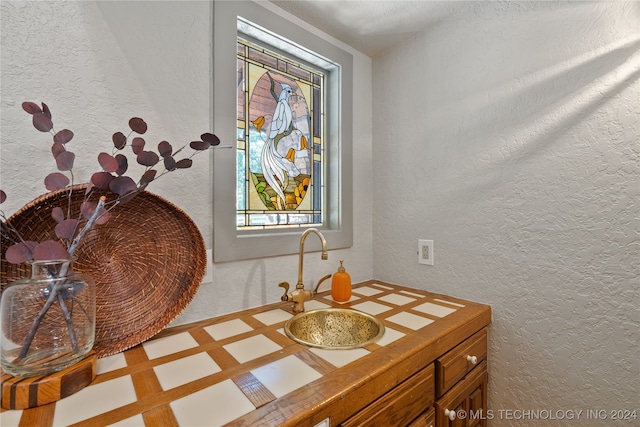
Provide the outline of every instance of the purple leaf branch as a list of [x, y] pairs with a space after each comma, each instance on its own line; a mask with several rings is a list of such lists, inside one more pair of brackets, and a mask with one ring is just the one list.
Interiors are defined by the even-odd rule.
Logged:
[[[100, 153], [97, 160], [102, 170], [91, 175], [78, 218], [71, 219], [71, 204], [73, 188], [75, 154], [67, 149], [67, 145], [74, 137], [73, 132], [67, 129], [55, 132], [51, 112], [45, 102], [40, 105], [31, 102], [23, 102], [22, 109], [32, 116], [32, 124], [38, 131], [51, 134], [54, 138], [51, 150], [58, 171], [47, 174], [43, 182], [48, 191], [68, 189], [66, 213], [59, 207], [53, 209], [51, 215], [56, 222], [55, 232], [58, 239], [41, 242], [25, 241], [15, 227], [7, 219], [0, 209], [0, 232], [2, 239], [10, 243], [4, 255], [8, 263], [17, 264], [30, 260], [71, 259], [92, 226], [105, 223], [109, 218], [109, 211], [137, 196], [153, 181], [164, 175], [177, 170], [191, 168], [195, 155], [210, 148], [233, 148], [229, 145], [221, 146], [219, 138], [212, 133], [203, 133], [198, 140], [187, 144], [194, 151], [180, 160], [175, 157], [185, 149], [186, 145], [174, 151], [172, 145], [166, 141], [161, 141], [157, 146], [157, 152], [145, 147], [147, 141], [141, 136], [147, 132], [147, 125], [142, 118], [134, 117], [129, 120], [129, 133], [117, 132], [112, 135], [112, 154]], [[46, 313], [57, 299], [65, 319], [73, 345], [77, 349], [77, 342], [70, 314], [64, 300], [68, 298], [63, 292], [70, 261], [57, 272], [50, 270], [43, 271], [50, 281], [50, 290], [47, 300], [31, 326], [20, 352], [19, 360], [25, 358], [37, 331]], [[129, 162], [123, 151], [126, 147], [130, 147], [138, 164], [145, 167], [144, 175], [136, 182], [126, 174]], [[88, 201], [94, 189], [114, 192], [118, 197], [107, 204], [103, 195], [97, 203]], [[0, 189], [0, 204], [6, 200], [6, 194]], [[165, 167], [160, 172], [154, 167], [158, 164]], [[76, 300], [72, 291], [70, 296], [72, 303]], [[83, 217], [86, 222], [82, 227]]]

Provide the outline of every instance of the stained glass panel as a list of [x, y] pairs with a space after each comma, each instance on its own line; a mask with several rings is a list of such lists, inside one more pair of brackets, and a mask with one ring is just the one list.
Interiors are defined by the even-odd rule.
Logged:
[[237, 228], [263, 228], [322, 225], [323, 189], [323, 95], [324, 73], [290, 57], [286, 57], [238, 37], [237, 165]]

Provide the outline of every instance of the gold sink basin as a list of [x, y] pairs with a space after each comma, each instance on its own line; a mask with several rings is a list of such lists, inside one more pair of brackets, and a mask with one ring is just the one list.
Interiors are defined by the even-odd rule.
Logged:
[[328, 308], [307, 311], [297, 314], [286, 322], [284, 330], [287, 336], [299, 343], [313, 347], [329, 349], [351, 349], [361, 347], [374, 342], [381, 338], [385, 330], [384, 325], [375, 317], [359, 311], [339, 308]]

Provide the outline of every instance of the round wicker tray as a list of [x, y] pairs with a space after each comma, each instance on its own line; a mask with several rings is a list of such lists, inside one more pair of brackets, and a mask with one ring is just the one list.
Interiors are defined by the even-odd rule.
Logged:
[[[110, 211], [111, 217], [106, 224], [94, 226], [75, 253], [74, 269], [91, 275], [97, 284], [96, 335], [94, 350], [99, 358], [120, 352], [145, 341], [161, 331], [183, 311], [193, 298], [204, 276], [206, 268], [206, 250], [200, 230], [186, 213], [161, 197], [145, 191], [126, 203], [119, 205]], [[51, 217], [51, 207], [67, 205], [67, 189], [43, 195], [26, 205], [8, 219], [25, 240], [38, 241], [55, 238], [54, 230], [55, 222]], [[2, 289], [13, 281], [30, 275], [30, 266], [26, 264], [9, 264], [4, 258], [7, 242], [3, 240], [2, 247], [0, 285]], [[83, 200], [85, 185], [74, 186], [71, 198], [72, 210], [77, 213]], [[116, 197], [112, 194], [106, 193], [108, 200]]]

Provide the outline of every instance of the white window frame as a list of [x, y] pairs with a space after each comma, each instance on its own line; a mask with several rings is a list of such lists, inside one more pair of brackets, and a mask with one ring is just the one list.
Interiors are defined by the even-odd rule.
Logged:
[[[345, 51], [253, 1], [213, 1], [213, 129], [225, 145], [236, 146], [237, 134], [237, 23], [239, 17], [264, 31], [291, 42], [290, 47], [315, 53], [335, 65], [327, 74], [325, 124], [325, 188], [323, 212], [323, 227], [318, 227], [326, 239], [329, 250], [351, 247], [353, 243], [353, 183], [352, 172], [353, 152], [352, 109], [353, 56]], [[300, 236], [307, 227], [251, 230], [237, 230], [236, 221], [236, 149], [230, 150], [213, 150], [213, 261], [218, 262], [286, 255], [298, 253]], [[308, 250], [319, 250], [319, 242], [309, 241]]]

